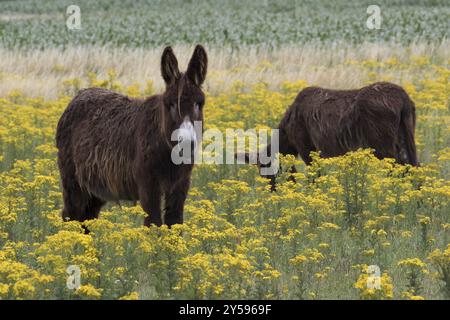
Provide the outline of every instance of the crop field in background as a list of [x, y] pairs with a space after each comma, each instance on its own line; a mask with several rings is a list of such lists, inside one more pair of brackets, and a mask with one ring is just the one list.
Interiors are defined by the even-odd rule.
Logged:
[[[0, 9], [0, 299], [450, 299], [450, 77], [449, 8], [445, 1], [380, 1], [383, 18], [382, 30], [365, 29], [367, 1], [351, 4], [321, 1], [214, 1], [96, 1], [77, 1], [82, 11], [82, 31], [70, 32], [65, 27], [65, 9], [72, 1], [1, 1]], [[139, 205], [123, 202], [106, 206], [97, 220], [88, 222], [91, 234], [85, 235], [79, 222], [63, 222], [60, 215], [62, 202], [54, 136], [58, 118], [78, 89], [93, 86], [108, 88], [135, 97], [145, 97], [163, 90], [159, 63], [163, 45], [173, 44], [183, 70], [195, 43], [205, 43], [210, 63], [206, 82], [205, 129], [274, 128], [299, 91], [310, 84], [334, 88], [356, 88], [377, 81], [391, 81], [404, 87], [417, 106], [416, 140], [421, 167], [398, 166], [388, 159], [379, 161], [367, 149], [331, 159], [323, 159], [315, 154], [313, 165], [308, 167], [293, 157], [282, 158], [283, 167], [297, 166], [296, 183], [288, 182], [285, 172], [278, 177], [279, 188], [271, 193], [266, 179], [260, 177], [256, 166], [201, 164], [194, 168], [191, 186], [185, 208], [185, 224], [171, 228], [142, 227], [145, 214]], [[76, 290], [67, 288], [67, 268], [70, 264], [81, 268], [81, 286]], [[367, 287], [368, 267], [374, 265], [380, 269], [381, 287], [377, 289]], [[294, 3], [300, 3], [300, 9], [293, 11]]]
[[[231, 0], [227, 1], [215, 0], [186, 1], [176, 0], [157, 0], [153, 1], [133, 0], [104, 0], [96, 1], [80, 0], [76, 1], [68, 0], [57, 1], [51, 0], [41, 1], [0, 1], [0, 46], [7, 48], [44, 49], [51, 47], [65, 48], [75, 45], [86, 45], [116, 47], [151, 47], [172, 44], [186, 44], [203, 43], [209, 45], [229, 46], [235, 49], [248, 45], [275, 47], [285, 44], [301, 45], [311, 42], [327, 45], [331, 42], [358, 43], [369, 41], [395, 41], [405, 44], [421, 40], [428, 41], [440, 41], [448, 36], [448, 22], [450, 18], [450, 9], [446, 0], [424, 1], [376, 1], [383, 9], [383, 27], [379, 30], [367, 30], [366, 25], [367, 16], [366, 9], [372, 2], [368, 0], [352, 2], [345, 1], [307, 0]], [[66, 8], [72, 4], [80, 5], [82, 17], [82, 32], [71, 32], [64, 27], [66, 16]]]

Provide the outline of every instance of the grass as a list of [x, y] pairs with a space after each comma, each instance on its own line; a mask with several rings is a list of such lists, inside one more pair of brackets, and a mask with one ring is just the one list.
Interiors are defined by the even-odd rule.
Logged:
[[[448, 64], [450, 45], [449, 40], [440, 43], [432, 44], [419, 43], [406, 46], [395, 44], [373, 44], [367, 43], [359, 45], [336, 46], [331, 49], [313, 45], [301, 46], [283, 46], [276, 50], [248, 48], [233, 50], [227, 48], [207, 47], [209, 58], [209, 71], [205, 86], [208, 91], [216, 93], [227, 90], [237, 81], [250, 85], [260, 82], [266, 83], [275, 90], [285, 81], [295, 82], [300, 79], [306, 80], [309, 84], [333, 88], [354, 88], [359, 87], [373, 80], [366, 71], [349, 62], [359, 60], [369, 60], [380, 61], [392, 58], [402, 61], [412, 57], [427, 56], [431, 62], [444, 66]], [[117, 80], [124, 86], [138, 85], [143, 89], [150, 80], [155, 91], [161, 91], [164, 87], [160, 74], [160, 56], [163, 49], [118, 49], [73, 47], [65, 50], [53, 49], [30, 51], [0, 50], [0, 96], [5, 96], [13, 90], [19, 90], [31, 97], [41, 97], [54, 100], [67, 86], [67, 82], [79, 78], [81, 87], [88, 85], [88, 73], [93, 72], [100, 78], [108, 78], [108, 70], [115, 70]], [[390, 70], [386, 68], [377, 80], [383, 79], [398, 82], [409, 80], [413, 77], [408, 69], [396, 69]], [[186, 68], [193, 46], [176, 46], [175, 52], [180, 62], [180, 68]]]

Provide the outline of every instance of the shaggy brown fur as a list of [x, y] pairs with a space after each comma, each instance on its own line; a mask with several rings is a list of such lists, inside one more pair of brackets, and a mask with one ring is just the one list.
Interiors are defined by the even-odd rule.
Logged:
[[178, 71], [178, 62], [171, 48], [167, 47], [163, 53], [161, 63], [161, 72], [166, 84], [165, 93], [142, 100], [132, 99], [120, 94], [100, 88], [93, 88], [81, 90], [68, 106], [58, 124], [56, 138], [58, 153], [58, 161], [62, 182], [64, 206], [62, 213], [63, 219], [83, 221], [97, 217], [101, 208], [107, 201], [129, 200], [138, 201], [149, 216], [145, 220], [145, 225], [154, 224], [160, 226], [162, 222], [161, 205], [161, 196], [165, 197], [165, 212], [164, 221], [168, 226], [183, 222], [183, 209], [190, 182], [192, 164], [175, 165], [171, 160], [171, 151], [176, 142], [170, 140], [172, 132], [178, 128], [187, 115], [191, 121], [203, 121], [202, 109], [205, 98], [201, 86], [206, 77], [207, 65], [207, 56], [203, 46], [197, 45], [185, 74]]
[[[293, 104], [289, 107], [279, 125], [279, 153], [284, 154], [299, 155], [307, 165], [312, 161], [310, 154], [313, 151], [320, 151], [322, 157], [334, 157], [359, 148], [372, 148], [376, 157], [380, 159], [387, 158], [394, 158], [398, 163], [418, 166], [414, 136], [416, 117], [414, 104], [403, 88], [391, 83], [380, 82], [355, 90], [334, 90], [317, 87], [308, 87], [301, 91], [296, 98]], [[274, 187], [274, 177], [271, 176], [272, 183]]]

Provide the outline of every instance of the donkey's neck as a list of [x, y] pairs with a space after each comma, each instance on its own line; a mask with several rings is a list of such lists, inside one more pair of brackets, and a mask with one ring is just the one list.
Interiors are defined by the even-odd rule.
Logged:
[[166, 117], [169, 116], [165, 114], [164, 110], [163, 95], [154, 95], [147, 98], [142, 101], [143, 113], [144, 111], [145, 125], [147, 130], [158, 133], [160, 135], [159, 139], [166, 139], [167, 135], [166, 134]]

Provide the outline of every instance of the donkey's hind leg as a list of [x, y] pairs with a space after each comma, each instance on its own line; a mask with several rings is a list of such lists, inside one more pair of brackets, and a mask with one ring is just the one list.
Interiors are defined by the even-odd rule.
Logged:
[[89, 194], [89, 193], [81, 188], [75, 174], [75, 167], [69, 157], [64, 157], [60, 155], [58, 162], [60, 169], [62, 184], [62, 189], [64, 205], [62, 212], [62, 217], [64, 221], [73, 220], [82, 222], [90, 219], [97, 218], [100, 210], [105, 202], [98, 198]]
[[83, 221], [98, 218], [99, 213], [101, 208], [106, 202], [81, 190], [77, 185], [72, 188], [70, 190], [63, 188], [64, 208], [62, 212], [62, 216], [64, 220], [73, 220], [83, 222]]
[[[105, 203], [104, 201], [94, 196], [91, 196], [80, 188], [77, 182], [70, 185], [66, 182], [66, 184], [63, 180], [63, 188], [64, 208], [62, 212], [63, 219], [66, 221], [70, 220], [84, 222], [84, 221], [93, 219], [98, 217], [101, 208]], [[86, 226], [83, 225], [84, 232], [87, 234], [89, 231]]]

